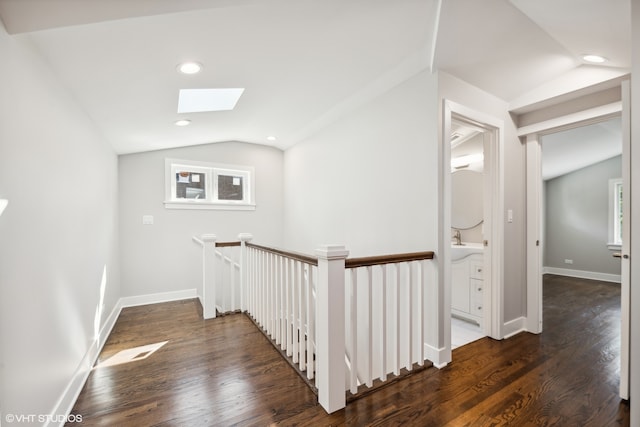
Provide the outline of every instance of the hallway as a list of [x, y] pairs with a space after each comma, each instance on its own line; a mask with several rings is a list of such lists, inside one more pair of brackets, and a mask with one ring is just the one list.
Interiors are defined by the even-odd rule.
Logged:
[[98, 368], [93, 371], [72, 412], [83, 416], [83, 425], [179, 426], [280, 425], [414, 425], [435, 426], [486, 425], [629, 426], [629, 406], [618, 398], [620, 297], [618, 284], [546, 275], [544, 285], [544, 333], [537, 336], [525, 332], [502, 342], [484, 338], [453, 351], [454, 362], [442, 370], [428, 369], [353, 402], [345, 409], [328, 416], [317, 403], [315, 396], [247, 317], [240, 314], [201, 321], [197, 299], [124, 309], [99, 359], [100, 363], [121, 350], [164, 341], [169, 342], [145, 359], [115, 366]]

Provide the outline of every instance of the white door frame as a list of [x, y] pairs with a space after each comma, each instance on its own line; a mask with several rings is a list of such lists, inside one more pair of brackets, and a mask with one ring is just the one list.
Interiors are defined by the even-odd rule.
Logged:
[[[631, 265], [629, 256], [631, 249], [631, 226], [623, 227], [621, 269], [621, 337], [620, 378], [620, 397], [628, 401], [630, 394], [630, 329], [631, 321], [630, 317], [631, 297]], [[630, 81], [626, 80], [621, 83], [622, 95], [622, 116], [623, 150], [622, 159], [623, 197], [625, 201], [623, 205], [623, 218], [628, 218], [631, 225], [631, 187], [631, 94]]]
[[489, 257], [485, 257], [484, 285], [484, 317], [483, 328], [486, 335], [496, 339], [503, 339], [504, 307], [503, 301], [504, 253], [503, 245], [504, 237], [504, 177], [503, 169], [504, 159], [504, 121], [448, 100], [443, 99], [443, 120], [441, 152], [439, 166], [439, 172], [441, 185], [439, 198], [441, 205], [439, 220], [439, 255], [438, 260], [440, 288], [444, 290], [443, 306], [445, 347], [448, 353], [448, 360], [451, 361], [451, 327], [450, 323], [451, 309], [451, 177], [450, 169], [451, 151], [451, 124], [453, 119], [465, 121], [486, 130], [491, 140], [484, 154], [486, 162], [489, 166], [489, 183], [491, 200], [485, 200], [486, 211], [491, 215], [485, 217], [485, 238], [488, 242]]
[[[526, 323], [528, 332], [541, 333], [543, 328], [542, 319], [542, 280], [543, 268], [542, 251], [544, 243], [542, 236], [543, 183], [542, 179], [541, 138], [544, 135], [599, 122], [615, 117], [622, 116], [623, 146], [622, 164], [625, 202], [630, 192], [630, 119], [630, 89], [629, 80], [621, 82], [622, 101], [557, 118], [518, 130], [518, 136], [525, 138], [526, 149], [527, 229], [526, 245], [527, 251], [527, 314]], [[629, 305], [630, 300], [629, 277], [630, 264], [628, 257], [630, 245], [630, 227], [624, 227], [622, 254], [628, 256], [622, 260], [621, 315], [621, 351], [620, 396], [627, 400], [629, 396], [629, 328], [630, 324]], [[623, 207], [623, 218], [629, 218], [629, 203], [624, 202]]]
[[527, 306], [526, 327], [529, 332], [538, 334], [542, 332], [543, 324], [542, 312], [543, 308], [542, 299], [542, 270], [543, 266], [542, 253], [543, 244], [542, 231], [542, 159], [541, 146], [539, 134], [535, 133], [526, 135], [526, 208], [527, 212], [526, 229], [526, 247], [527, 259], [526, 263], [527, 299]]

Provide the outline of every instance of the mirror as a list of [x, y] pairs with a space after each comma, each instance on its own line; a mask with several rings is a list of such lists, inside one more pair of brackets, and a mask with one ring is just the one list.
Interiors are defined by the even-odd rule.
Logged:
[[451, 176], [452, 184], [452, 203], [451, 226], [456, 229], [469, 229], [477, 226], [483, 222], [483, 177], [482, 173], [470, 170], [459, 170], [453, 172]]

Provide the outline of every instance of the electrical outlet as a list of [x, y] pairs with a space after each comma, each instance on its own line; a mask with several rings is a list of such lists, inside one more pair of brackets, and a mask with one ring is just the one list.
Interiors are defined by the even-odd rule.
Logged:
[[569, 259], [565, 259], [564, 262], [566, 264], [573, 264], [573, 260]]

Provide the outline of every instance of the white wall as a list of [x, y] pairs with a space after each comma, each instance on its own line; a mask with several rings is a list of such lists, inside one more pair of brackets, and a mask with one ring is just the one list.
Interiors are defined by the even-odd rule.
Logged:
[[344, 244], [353, 256], [361, 256], [437, 249], [437, 124], [436, 77], [425, 72], [410, 79], [285, 152], [285, 246], [294, 250], [311, 253], [321, 244], [330, 243]]
[[[0, 219], [0, 407], [2, 414], [64, 414], [68, 407], [56, 408], [58, 400], [72, 380], [88, 370], [80, 362], [94, 343], [96, 332], [114, 307], [120, 291], [117, 250], [117, 157], [96, 132], [92, 122], [76, 104], [26, 38], [9, 36], [0, 23], [0, 170], [0, 198], [9, 198], [9, 205]], [[101, 285], [106, 270], [106, 287], [101, 301]]]
[[[438, 216], [438, 130], [437, 76], [424, 72], [409, 79], [285, 152], [285, 220], [284, 235], [286, 247], [300, 252], [311, 253], [322, 244], [344, 244], [353, 257], [430, 250], [436, 251], [438, 246], [437, 220]], [[437, 317], [436, 305], [440, 294], [435, 261], [428, 265], [425, 299], [429, 312], [426, 318], [426, 341], [429, 347], [428, 358], [436, 363], [441, 363], [438, 353], [443, 345], [440, 331], [443, 319]]]
[[441, 99], [447, 99], [461, 105], [504, 121], [505, 126], [504, 145], [504, 208], [513, 210], [513, 223], [504, 223], [504, 323], [508, 322], [526, 315], [526, 284], [525, 229], [526, 225], [525, 210], [525, 153], [524, 148], [516, 134], [516, 128], [508, 112], [508, 104], [500, 99], [444, 72], [439, 72], [439, 95]]
[[[283, 166], [283, 154], [280, 150], [264, 146], [237, 142], [227, 142], [119, 156], [120, 229], [122, 278], [122, 296], [134, 296], [194, 289], [201, 285], [202, 263], [200, 249], [191, 239], [193, 235], [216, 234], [219, 241], [236, 241], [238, 233], [247, 232], [254, 234], [254, 243], [266, 245], [282, 246]], [[165, 209], [163, 203], [165, 196], [165, 158], [254, 166], [255, 170], [255, 198], [257, 206], [255, 211]], [[142, 215], [153, 215], [155, 225], [142, 225]]]

